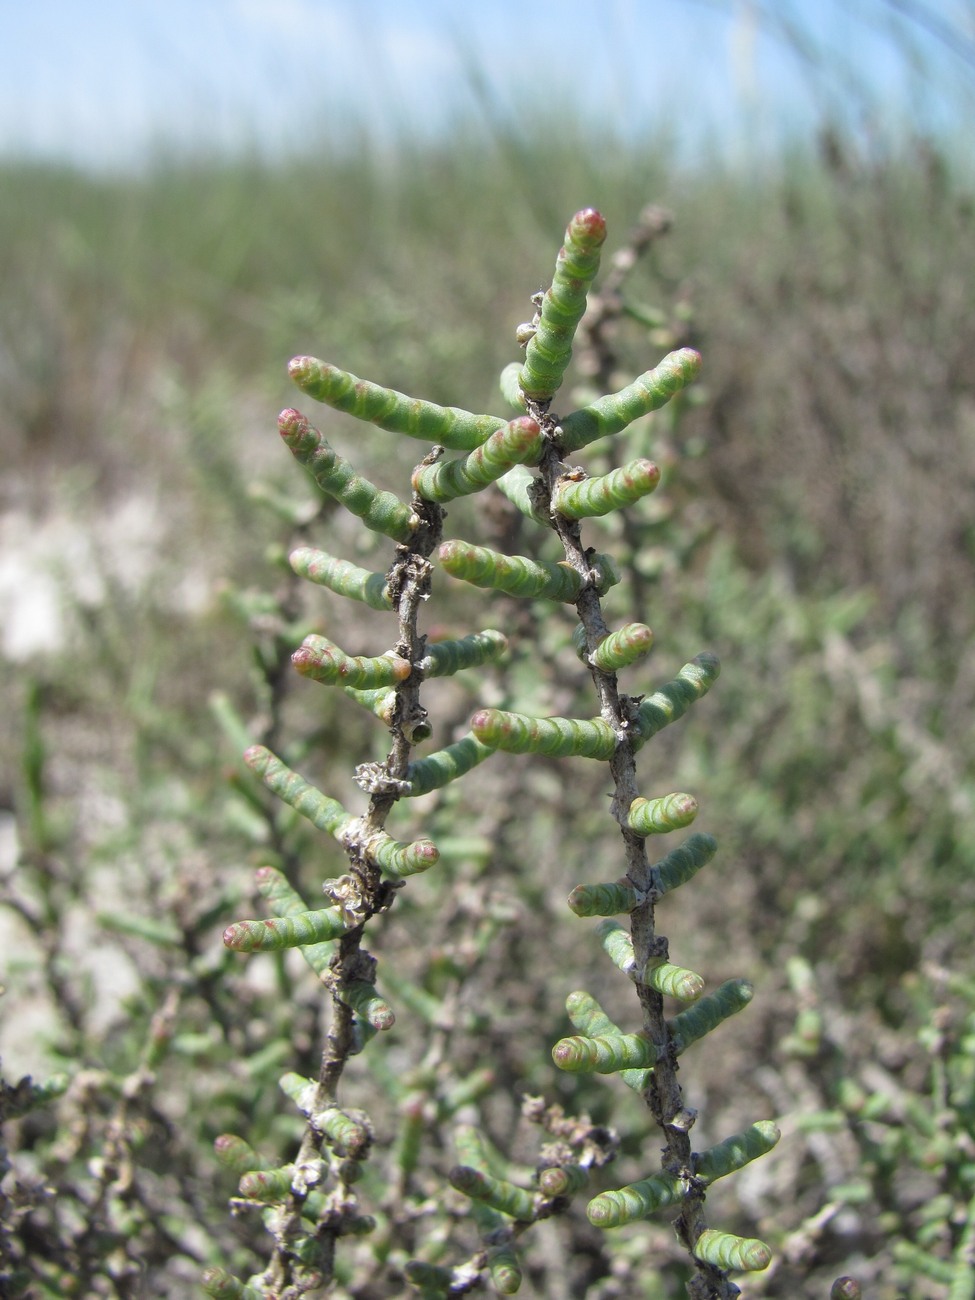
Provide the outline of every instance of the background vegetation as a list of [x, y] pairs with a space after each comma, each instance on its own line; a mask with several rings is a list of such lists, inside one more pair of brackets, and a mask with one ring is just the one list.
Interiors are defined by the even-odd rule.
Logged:
[[[282, 669], [292, 625], [325, 618], [322, 603], [291, 588], [280, 557], [296, 536], [324, 538], [330, 524], [273, 433], [276, 410], [295, 401], [283, 363], [303, 351], [441, 403], [502, 411], [494, 386], [570, 213], [591, 204], [608, 216], [611, 252], [650, 200], [676, 217], [631, 278], [617, 347], [626, 379], [685, 342], [706, 359], [696, 403], [654, 425], [650, 442], [668, 472], [640, 533], [617, 539], [639, 580], [637, 616], [656, 629], [655, 682], [707, 645], [725, 668], [706, 705], [654, 754], [667, 789], [694, 789], [720, 846], [721, 889], [682, 890], [664, 923], [685, 962], [712, 978], [751, 977], [757, 998], [712, 1058], [689, 1063], [685, 1085], [711, 1141], [763, 1113], [780, 1117], [780, 1148], [737, 1178], [721, 1221], [773, 1244], [777, 1263], [748, 1283], [748, 1295], [823, 1297], [837, 1274], [854, 1273], [876, 1298], [945, 1296], [975, 1190], [975, 988], [970, 963], [975, 877], [974, 603], [975, 344], [972, 182], [943, 146], [919, 138], [885, 150], [839, 129], [760, 168], [687, 172], [659, 145], [542, 126], [530, 142], [461, 128], [441, 145], [264, 163], [224, 159], [162, 163], [135, 179], [8, 164], [0, 178], [0, 444], [4, 447], [0, 739], [2, 753], [6, 1081], [68, 1068], [75, 1080], [60, 1101], [7, 1125], [7, 1280], [27, 1268], [35, 1294], [149, 1295], [186, 1295], [208, 1261], [243, 1258], [260, 1235], [226, 1212], [235, 1181], [214, 1163], [212, 1140], [248, 1113], [251, 1139], [288, 1140], [275, 1081], [285, 1068], [313, 1072], [320, 1032], [316, 988], [290, 963], [225, 955], [219, 933], [237, 915], [258, 915], [248, 863], [261, 845], [284, 844], [312, 894], [328, 867], [319, 838], [276, 820], [241, 769], [235, 714], [255, 736], [277, 728], [309, 777], [344, 798], [352, 766], [380, 742], [348, 709]], [[492, 1127], [509, 1132], [521, 1092], [533, 1091], [619, 1124], [607, 1087], [559, 1077], [548, 1061], [571, 987], [620, 996], [563, 903], [605, 833], [601, 791], [587, 801], [544, 765], [520, 790], [485, 768], [482, 805], [436, 814], [470, 845], [457, 877], [416, 881], [376, 946], [384, 962], [441, 999], [452, 980], [465, 990], [451, 1049], [454, 1070], [493, 1068]], [[578, 1223], [553, 1258], [542, 1249], [523, 1294], [676, 1296], [681, 1278], [663, 1221], [614, 1235], [615, 1273], [598, 1234]], [[378, 433], [374, 447], [344, 419], [323, 417], [329, 438], [383, 487], [402, 487], [412, 457]], [[526, 672], [525, 689], [556, 713], [570, 681]], [[631, 1114], [622, 1172], [639, 1170], [640, 1115]], [[398, 1069], [414, 1060], [407, 1030], [391, 1058]], [[551, 667], [566, 629], [551, 627]]]

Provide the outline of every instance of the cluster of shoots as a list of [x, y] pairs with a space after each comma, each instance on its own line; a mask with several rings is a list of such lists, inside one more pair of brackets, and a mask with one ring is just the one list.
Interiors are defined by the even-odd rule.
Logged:
[[[388, 570], [376, 573], [307, 545], [289, 557], [296, 573], [334, 594], [390, 614], [391, 643], [374, 657], [354, 655], [324, 635], [308, 636], [292, 658], [299, 674], [338, 689], [377, 719], [391, 737], [385, 760], [360, 764], [355, 774], [368, 806], [354, 813], [260, 745], [246, 751], [246, 764], [275, 795], [339, 843], [349, 862], [343, 876], [323, 882], [324, 900], [311, 907], [276, 866], [261, 867], [257, 883], [270, 915], [229, 925], [223, 942], [241, 953], [298, 948], [331, 998], [331, 1018], [317, 1078], [284, 1075], [280, 1087], [304, 1118], [303, 1140], [284, 1166], [230, 1134], [217, 1141], [221, 1161], [239, 1177], [239, 1203], [260, 1207], [273, 1243], [267, 1268], [243, 1281], [218, 1267], [206, 1272], [210, 1296], [288, 1297], [330, 1289], [345, 1239], [374, 1233], [377, 1221], [356, 1190], [375, 1138], [372, 1119], [343, 1095], [343, 1073], [353, 1054], [377, 1052], [396, 1015], [396, 985], [365, 946], [371, 918], [391, 908], [409, 876], [436, 869], [441, 852], [430, 838], [399, 842], [386, 828], [401, 802], [444, 787], [501, 752], [607, 763], [612, 782], [618, 878], [577, 885], [567, 903], [578, 917], [600, 917], [595, 937], [633, 990], [633, 1014], [626, 1024], [615, 1023], [589, 992], [572, 991], [566, 1006], [574, 1033], [554, 1043], [550, 1056], [560, 1071], [618, 1076], [609, 1084], [637, 1092], [663, 1136], [662, 1154], [638, 1182], [605, 1190], [607, 1156], [584, 1130], [546, 1148], [531, 1186], [498, 1175], [491, 1146], [475, 1126], [457, 1124], [453, 1139], [458, 1159], [447, 1180], [465, 1202], [481, 1244], [471, 1258], [453, 1263], [417, 1252], [402, 1268], [401, 1278], [423, 1296], [460, 1295], [488, 1281], [503, 1295], [521, 1285], [520, 1241], [532, 1224], [585, 1196], [590, 1224], [609, 1231], [667, 1209], [690, 1266], [689, 1296], [723, 1298], [740, 1294], [729, 1273], [764, 1269], [772, 1257], [766, 1244], [709, 1227], [705, 1213], [709, 1185], [768, 1151], [779, 1138], [774, 1124], [762, 1121], [701, 1152], [693, 1149], [695, 1114], [678, 1083], [678, 1058], [751, 1000], [749, 984], [733, 979], [710, 991], [701, 976], [674, 963], [654, 920], [658, 901], [705, 869], [717, 850], [711, 836], [695, 832], [662, 857], [653, 852], [660, 836], [691, 826], [699, 806], [688, 792], [640, 788], [637, 757], [649, 740], [706, 695], [719, 674], [717, 658], [701, 652], [655, 690], [644, 674], [654, 635], [642, 621], [611, 628], [604, 619], [603, 596], [622, 579], [612, 556], [596, 552], [582, 537], [587, 519], [638, 508], [661, 478], [654, 462], [640, 458], [595, 477], [570, 458], [661, 407], [697, 376], [701, 357], [688, 347], [673, 352], [627, 387], [562, 415], [554, 407], [607, 233], [602, 215], [588, 208], [571, 218], [549, 290], [535, 298], [535, 318], [517, 331], [525, 356], [505, 369], [501, 389], [515, 413], [510, 419], [432, 404], [379, 386], [307, 355], [292, 360], [289, 374], [305, 395], [381, 430], [427, 443], [406, 497], [378, 489], [337, 453], [304, 413], [288, 408], [278, 418], [281, 437], [321, 490], [395, 548]], [[424, 698], [438, 678], [504, 662], [506, 635], [488, 627], [457, 640], [429, 642], [419, 619], [444, 575], [488, 592], [575, 607], [574, 650], [592, 676], [591, 717], [541, 717], [490, 707], [476, 709], [463, 736], [437, 750]], [[500, 491], [536, 528], [539, 544], [558, 538], [562, 559], [505, 554], [444, 532], [445, 506], [458, 497]]]

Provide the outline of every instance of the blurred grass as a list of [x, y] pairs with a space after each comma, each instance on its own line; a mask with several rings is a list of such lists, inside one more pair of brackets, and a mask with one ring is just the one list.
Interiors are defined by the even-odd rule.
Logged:
[[[179, 430], [150, 410], [166, 383], [196, 401], [203, 390], [237, 393], [251, 430], [260, 404], [287, 399], [282, 360], [301, 350], [340, 358], [349, 368], [440, 401], [499, 407], [494, 382], [528, 293], [542, 282], [547, 248], [570, 212], [588, 202], [602, 208], [618, 238], [651, 197], [678, 212], [676, 232], [660, 250], [652, 293], [689, 298], [706, 357], [710, 406], [701, 414], [702, 486], [716, 501], [750, 564], [785, 559], [802, 585], [823, 578], [875, 588], [884, 619], [905, 617], [920, 599], [926, 619], [961, 643], [972, 629], [971, 609], [956, 599], [975, 547], [964, 491], [974, 478], [971, 396], [975, 384], [971, 199], [947, 157], [928, 141], [905, 146], [901, 156], [870, 157], [835, 133], [824, 133], [819, 154], [796, 155], [753, 175], [715, 168], [695, 174], [672, 166], [664, 144], [587, 140], [581, 128], [558, 135], [553, 123], [531, 146], [463, 129], [438, 149], [404, 145], [397, 158], [382, 157], [364, 139], [359, 155], [292, 160], [278, 167], [245, 161], [162, 166], [141, 179], [97, 179], [58, 169], [6, 167], [0, 226], [0, 268], [6, 289], [0, 320], [1, 435], [10, 465], [82, 463], [111, 480], [153, 460], [156, 474], [188, 459]], [[631, 361], [643, 369], [647, 349], [636, 339]]]

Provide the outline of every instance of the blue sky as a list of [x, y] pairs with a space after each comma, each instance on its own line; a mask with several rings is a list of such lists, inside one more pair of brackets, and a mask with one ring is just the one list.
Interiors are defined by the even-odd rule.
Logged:
[[364, 122], [378, 135], [434, 130], [472, 102], [468, 69], [473, 60], [504, 112], [518, 114], [540, 94], [561, 96], [621, 129], [668, 129], [688, 153], [715, 137], [735, 149], [761, 148], [787, 129], [809, 123], [824, 106], [862, 124], [864, 111], [883, 126], [911, 121], [947, 123], [971, 107], [975, 67], [975, 0], [587, 0], [182, 0], [0, 0], [0, 154], [63, 159], [98, 165], [135, 164], [159, 148], [206, 148], [245, 142], [270, 151], [281, 141], [297, 144], [303, 132], [340, 141], [353, 123]]

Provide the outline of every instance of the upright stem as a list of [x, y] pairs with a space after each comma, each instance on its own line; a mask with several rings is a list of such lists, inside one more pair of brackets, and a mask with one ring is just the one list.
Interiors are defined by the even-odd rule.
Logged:
[[[681, 1180], [686, 1191], [674, 1226], [688, 1253], [707, 1226], [704, 1213], [705, 1191], [693, 1176], [690, 1134], [697, 1112], [684, 1107], [677, 1059], [665, 1014], [663, 996], [637, 977], [635, 981], [643, 1015], [643, 1032], [660, 1050], [645, 1092], [645, 1100], [666, 1139], [661, 1167]], [[627, 877], [646, 899], [629, 915], [636, 972], [644, 971], [651, 958], [668, 959], [668, 940], [655, 931], [655, 900], [651, 887], [651, 868], [644, 839], [626, 826], [627, 813], [638, 792], [631, 726], [635, 705], [630, 697], [620, 693], [616, 675], [590, 666], [602, 718], [612, 726], [620, 740], [609, 765], [614, 780], [613, 815], [621, 826]], [[567, 562], [588, 581], [575, 605], [586, 634], [587, 649], [592, 653], [608, 631], [578, 522], [550, 512], [552, 526], [562, 542]], [[565, 468], [557, 449], [557, 418], [530, 400], [526, 408], [552, 439], [539, 467], [548, 503]], [[694, 1258], [697, 1273], [688, 1290], [693, 1300], [731, 1300], [741, 1292], [722, 1270]]]
[[[340, 1079], [355, 1047], [355, 1014], [343, 994], [353, 981], [372, 977], [376, 962], [362, 946], [365, 923], [341, 937], [331, 973], [331, 1018], [311, 1112], [295, 1162], [296, 1178], [283, 1213], [267, 1275], [277, 1289], [288, 1287], [294, 1283], [293, 1260], [290, 1244], [301, 1232], [301, 1210], [307, 1195], [300, 1172], [321, 1162], [325, 1137], [314, 1124], [314, 1117], [338, 1105]], [[413, 746], [409, 722], [423, 716], [419, 696], [422, 674], [416, 669], [398, 688], [398, 709], [392, 729], [392, 745], [379, 777], [371, 783], [372, 797], [357, 834], [348, 838], [347, 847], [351, 873], [357, 881], [365, 904], [366, 919], [389, 906], [396, 892], [382, 880], [379, 868], [368, 861], [362, 849], [370, 837], [381, 831], [399, 795], [397, 783], [405, 778]], [[429, 594], [433, 569], [428, 558], [440, 541], [444, 511], [438, 506], [415, 496], [412, 505], [420, 523], [408, 544], [400, 545], [387, 579], [398, 613], [398, 632], [394, 651], [415, 665], [423, 658], [425, 639], [418, 626], [419, 609]], [[320, 1223], [317, 1233], [324, 1284], [331, 1282], [337, 1238], [341, 1235], [344, 1214], [355, 1206], [354, 1192], [340, 1180], [333, 1201], [333, 1214]]]

